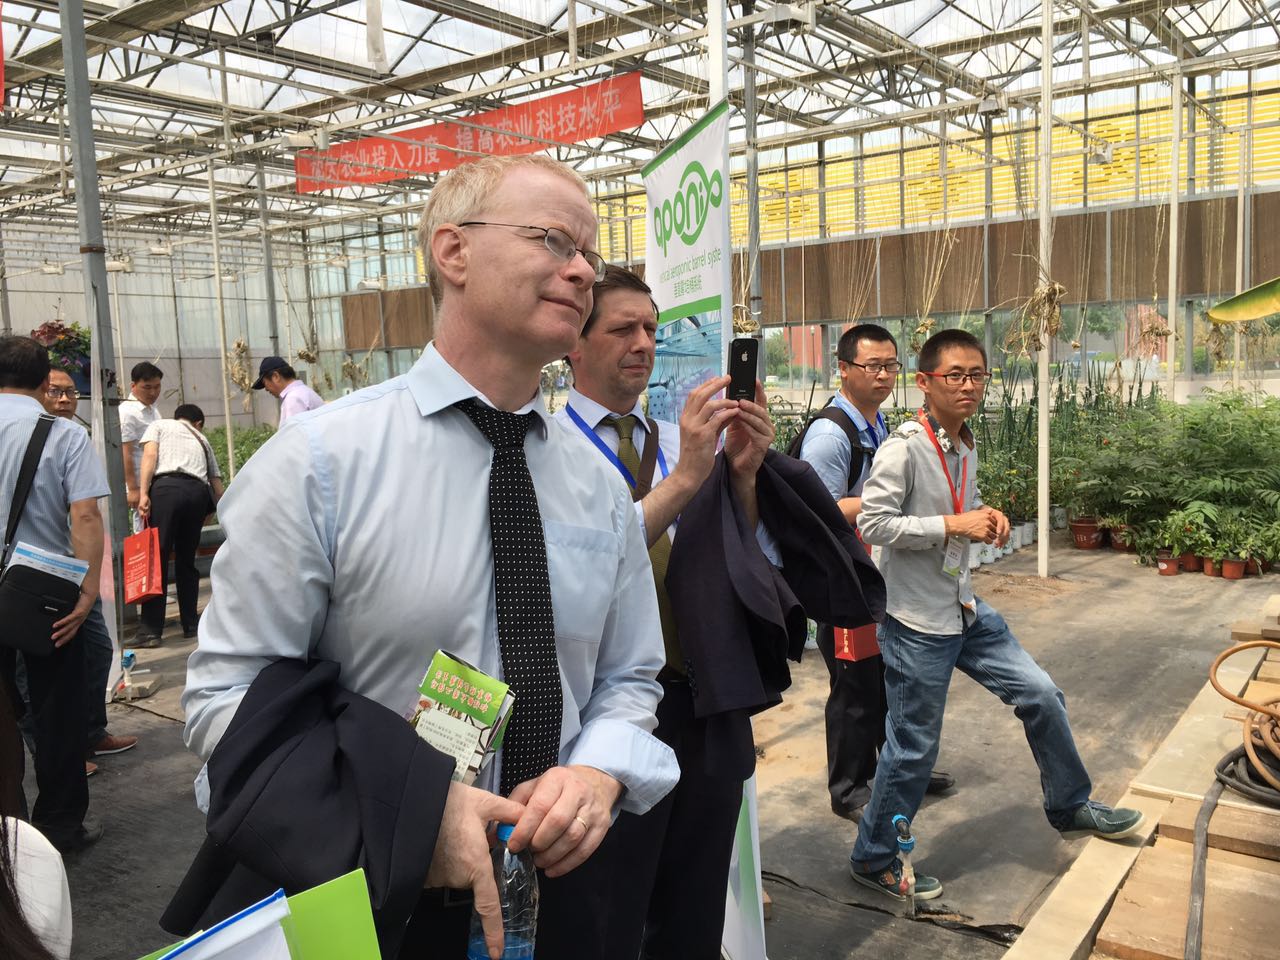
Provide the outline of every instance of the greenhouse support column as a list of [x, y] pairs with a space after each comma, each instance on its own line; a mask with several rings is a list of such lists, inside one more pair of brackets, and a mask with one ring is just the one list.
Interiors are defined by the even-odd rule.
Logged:
[[60, 5], [62, 42], [76, 201], [81, 241], [82, 267], [86, 300], [86, 316], [91, 318], [92, 344], [93, 400], [98, 404], [109, 491], [108, 525], [113, 569], [115, 623], [118, 637], [122, 632], [122, 598], [121, 539], [129, 531], [118, 410], [119, 399], [114, 396], [117, 378], [106, 269], [91, 106], [84, 28], [83, 0], [66, 0]]
[[275, 291], [271, 234], [266, 192], [265, 172], [261, 153], [256, 153], [255, 160], [257, 169], [259, 214], [263, 260], [264, 282], [269, 336], [272, 356], [280, 356], [278, 318]]
[[[1245, 208], [1248, 204], [1248, 194], [1243, 187], [1248, 176], [1249, 152], [1249, 132], [1245, 129], [1238, 134], [1240, 145], [1240, 159], [1235, 169], [1235, 294], [1244, 293], [1244, 224]], [[1231, 389], [1240, 390], [1240, 324], [1232, 324], [1231, 331]]]
[[[1052, 225], [1051, 195], [1053, 24], [1053, 0], [1041, 0], [1041, 79], [1039, 173], [1039, 250], [1040, 284], [1047, 286], [1051, 280]], [[1037, 567], [1039, 576], [1043, 578], [1049, 575], [1050, 506], [1049, 501], [1049, 433], [1050, 411], [1049, 367], [1050, 339], [1047, 331], [1048, 315], [1041, 318], [1040, 340], [1042, 345], [1038, 357], [1038, 419], [1037, 514], [1038, 534]]]
[[706, 10], [708, 61], [709, 105], [714, 105], [727, 96], [727, 66], [726, 17], [725, 0], [707, 0]]
[[[755, 27], [749, 24], [742, 28], [742, 58], [744, 82], [744, 130], [747, 197], [753, 198], [759, 197], [758, 166], [758, 153], [756, 145], [756, 112]], [[746, 265], [748, 296], [748, 323], [755, 326], [751, 336], [763, 341], [762, 314], [762, 285], [760, 263], [760, 219], [758, 202], [749, 202], [747, 206], [748, 214], [748, 235]], [[766, 351], [762, 348], [758, 352], [758, 376], [762, 383], [765, 378]], [[748, 17], [754, 9], [754, 0], [745, 0], [742, 13]]]
[[7, 269], [4, 261], [3, 248], [3, 234], [0, 230], [0, 332], [4, 335], [10, 335], [12, 329], [7, 278]]
[[216, 188], [213, 164], [210, 160], [207, 169], [211, 241], [213, 250], [214, 272], [213, 276], [218, 320], [221, 380], [228, 462], [228, 480], [233, 480], [235, 475], [234, 434], [229, 389], [228, 349], [226, 331], [225, 305], [222, 290], [222, 271], [220, 255], [220, 243], [218, 229]]
[[1182, 91], [1180, 78], [1175, 77], [1171, 84], [1172, 136], [1170, 156], [1170, 198], [1169, 202], [1168, 259], [1167, 326], [1169, 333], [1166, 344], [1167, 372], [1167, 392], [1169, 400], [1175, 400], [1175, 382], [1177, 323], [1178, 283], [1179, 202], [1180, 186], [1182, 142]]

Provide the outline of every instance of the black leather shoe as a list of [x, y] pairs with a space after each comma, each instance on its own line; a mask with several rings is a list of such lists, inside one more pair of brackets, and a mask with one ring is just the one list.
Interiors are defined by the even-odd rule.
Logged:
[[70, 837], [50, 840], [63, 856], [79, 853], [98, 841], [103, 835], [104, 829], [100, 821], [87, 817]]
[[926, 794], [935, 795], [943, 793], [953, 787], [956, 783], [955, 778], [951, 775], [941, 771], [933, 770], [930, 775], [929, 782], [926, 788]]

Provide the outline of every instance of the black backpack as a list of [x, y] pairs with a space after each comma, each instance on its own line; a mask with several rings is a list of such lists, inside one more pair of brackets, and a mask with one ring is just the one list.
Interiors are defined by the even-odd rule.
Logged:
[[842, 409], [830, 401], [825, 407], [807, 421], [804, 426], [791, 442], [786, 450], [786, 454], [796, 459], [800, 459], [800, 452], [805, 438], [811, 426], [820, 419], [830, 420], [836, 423], [846, 434], [851, 444], [851, 454], [846, 489], [851, 488], [857, 477], [861, 475], [865, 462], [875, 452], [863, 446], [856, 424]]

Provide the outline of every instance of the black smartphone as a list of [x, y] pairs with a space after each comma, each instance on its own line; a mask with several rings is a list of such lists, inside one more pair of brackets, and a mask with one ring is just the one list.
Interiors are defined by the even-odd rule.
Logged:
[[736, 338], [731, 343], [728, 366], [728, 372], [731, 378], [727, 393], [727, 399], [755, 401], [758, 360], [759, 340], [752, 338]]

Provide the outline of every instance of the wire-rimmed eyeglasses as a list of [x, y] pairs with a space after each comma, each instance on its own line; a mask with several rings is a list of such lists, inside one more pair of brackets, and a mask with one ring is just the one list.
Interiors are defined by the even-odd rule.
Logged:
[[606, 263], [603, 257], [596, 252], [577, 247], [572, 237], [559, 228], [484, 221], [466, 221], [457, 225], [461, 227], [474, 226], [494, 226], [515, 229], [537, 231], [542, 233], [545, 246], [552, 254], [566, 261], [572, 260], [575, 254], [580, 254], [593, 270], [597, 283], [605, 278]]
[[46, 397], [51, 400], [57, 400], [65, 397], [66, 399], [75, 400], [79, 398], [78, 390], [74, 387], [65, 388], [57, 387], [49, 387], [45, 393]]

